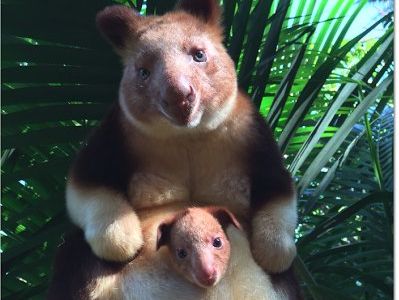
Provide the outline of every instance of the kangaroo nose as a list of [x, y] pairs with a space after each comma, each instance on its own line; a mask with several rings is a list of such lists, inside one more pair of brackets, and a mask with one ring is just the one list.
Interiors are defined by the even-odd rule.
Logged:
[[173, 80], [170, 80], [169, 85], [167, 91], [166, 100], [169, 105], [175, 104], [179, 106], [189, 106], [195, 99], [195, 93], [193, 88], [189, 81], [183, 77], [179, 77]]
[[198, 102], [195, 89], [187, 78], [183, 76], [166, 76], [165, 88], [160, 100], [161, 102], [162, 109], [167, 112], [168, 116], [174, 120], [178, 124], [185, 125], [189, 123], [191, 119], [197, 103]]
[[188, 90], [186, 90], [184, 94], [182, 94], [181, 98], [177, 98], [176, 101], [177, 101], [176, 104], [181, 110], [185, 110], [193, 108], [192, 107], [192, 105], [195, 99], [195, 94], [193, 89], [191, 85], [190, 85]]

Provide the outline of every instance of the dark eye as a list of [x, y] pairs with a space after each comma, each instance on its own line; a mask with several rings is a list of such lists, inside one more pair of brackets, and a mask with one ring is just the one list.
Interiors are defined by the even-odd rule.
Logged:
[[202, 50], [197, 50], [194, 54], [193, 59], [194, 57], [194, 61], [199, 62], [206, 62], [207, 58], [205, 52]]
[[221, 248], [222, 244], [222, 240], [219, 238], [215, 238], [213, 241], [213, 246], [216, 248]]
[[186, 257], [187, 256], [187, 252], [183, 249], [177, 249], [177, 256], [182, 259]]
[[142, 77], [140, 78], [144, 80], [147, 79], [150, 75], [150, 71], [144, 68], [140, 68], [139, 71], [139, 76]]

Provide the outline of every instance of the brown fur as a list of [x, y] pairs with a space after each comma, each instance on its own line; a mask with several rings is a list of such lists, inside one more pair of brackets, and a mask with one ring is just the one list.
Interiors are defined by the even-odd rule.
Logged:
[[[227, 210], [223, 208], [211, 207], [206, 207], [202, 208], [188, 208], [171, 219], [164, 222], [158, 227], [158, 236], [157, 249], [163, 245], [167, 245], [170, 252], [170, 256], [175, 267], [178, 271], [190, 281], [202, 287], [215, 286], [223, 276], [227, 268], [230, 256], [230, 244], [223, 230], [229, 223], [239, 228], [240, 226], [234, 216]], [[221, 247], [215, 247], [213, 243], [216, 238], [220, 239]], [[184, 251], [187, 257], [179, 257], [179, 251]]]
[[220, 7], [216, 5], [213, 0], [204, 0], [202, 1], [183, 1], [179, 3], [176, 8], [179, 10], [183, 10], [188, 12], [193, 15], [199, 18], [206, 23], [211, 24], [213, 28], [221, 28], [216, 25], [219, 25], [221, 12]]
[[56, 255], [52, 280], [47, 295], [47, 299], [56, 300], [79, 300], [96, 299], [89, 296], [97, 288], [95, 283], [98, 278], [111, 276], [122, 273], [125, 266], [124, 264], [104, 261], [93, 255], [89, 246], [85, 241], [82, 230], [77, 229], [65, 236], [65, 241], [60, 245]]
[[[128, 261], [141, 249], [154, 241], [154, 237], [145, 233], [147, 224], [139, 224], [148, 210], [178, 203], [186, 207], [193, 206], [222, 205], [234, 213], [249, 232], [253, 255], [258, 264], [267, 271], [281, 272], [289, 267], [296, 253], [293, 235], [296, 222], [296, 202], [290, 175], [284, 167], [281, 154], [266, 123], [252, 105], [248, 96], [237, 90], [236, 76], [233, 63], [222, 44], [219, 7], [215, 1], [185, 0], [180, 3], [178, 10], [159, 17], [141, 17], [126, 7], [116, 6], [107, 8], [97, 16], [98, 27], [120, 55], [124, 64], [124, 73], [120, 84], [119, 100], [82, 150], [72, 168], [67, 185], [67, 208], [73, 222], [83, 229], [85, 238], [96, 255], [109, 260]], [[206, 61], [197, 61], [197, 51], [206, 53]]]

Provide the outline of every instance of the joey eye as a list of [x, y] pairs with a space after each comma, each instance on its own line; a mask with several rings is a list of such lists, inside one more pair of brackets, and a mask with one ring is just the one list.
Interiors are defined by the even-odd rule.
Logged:
[[193, 59], [195, 60], [193, 61], [200, 62], [206, 62], [207, 58], [205, 52], [202, 50], [197, 50], [194, 54]]
[[222, 241], [219, 237], [214, 239], [212, 244], [213, 246], [213, 247], [217, 248], [221, 248], [222, 246]]
[[146, 80], [150, 75], [150, 71], [144, 68], [140, 68], [139, 71], [139, 75], [142, 80]]
[[187, 252], [183, 249], [177, 249], [177, 256], [182, 259], [186, 257], [187, 256]]

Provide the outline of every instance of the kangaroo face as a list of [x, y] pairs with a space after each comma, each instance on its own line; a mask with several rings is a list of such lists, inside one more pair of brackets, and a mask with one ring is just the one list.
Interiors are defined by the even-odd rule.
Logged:
[[127, 118], [135, 124], [149, 132], [160, 134], [167, 134], [173, 132], [191, 132], [195, 130], [211, 130], [216, 128], [226, 119], [233, 107], [235, 101], [237, 89], [234, 65], [222, 44], [221, 29], [218, 24], [219, 19], [211, 21], [193, 15], [183, 10], [178, 10], [159, 17], [143, 17], [136, 14], [129, 8], [118, 6], [105, 9], [98, 17], [99, 27], [112, 43], [122, 58], [124, 65], [124, 70], [120, 88], [120, 104]]

